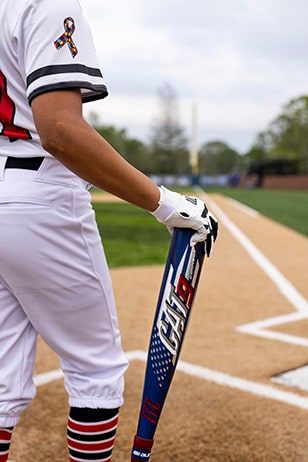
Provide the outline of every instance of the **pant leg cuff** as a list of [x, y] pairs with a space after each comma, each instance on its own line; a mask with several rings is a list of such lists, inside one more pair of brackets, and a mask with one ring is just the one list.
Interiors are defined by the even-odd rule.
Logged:
[[74, 398], [70, 397], [69, 400], [69, 405], [72, 407], [82, 408], [101, 409], [113, 409], [121, 407], [123, 404], [123, 398], [105, 399], [94, 399], [88, 398], [84, 399], [80, 398]]
[[5, 428], [13, 427], [16, 426], [20, 419], [20, 417], [18, 416], [13, 416], [1, 415], [0, 413], [0, 427]]

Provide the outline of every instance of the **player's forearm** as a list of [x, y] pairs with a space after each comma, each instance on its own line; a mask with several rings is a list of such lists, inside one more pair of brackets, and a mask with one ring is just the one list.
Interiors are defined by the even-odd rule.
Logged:
[[54, 156], [70, 169], [90, 183], [142, 208], [153, 211], [157, 208], [159, 199], [159, 191], [156, 185], [147, 177], [131, 165], [119, 154], [115, 151], [111, 145], [86, 123], [71, 128], [67, 125], [60, 127], [58, 123], [58, 136], [61, 140], [61, 142], [49, 149]]

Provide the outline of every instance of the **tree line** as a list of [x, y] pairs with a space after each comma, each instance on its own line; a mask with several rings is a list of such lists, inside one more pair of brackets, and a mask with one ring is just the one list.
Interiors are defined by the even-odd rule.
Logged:
[[[283, 106], [280, 113], [269, 125], [265, 130], [258, 134], [250, 149], [246, 153], [241, 154], [223, 140], [215, 140], [202, 144], [198, 151], [200, 175], [230, 174], [236, 172], [242, 175], [255, 173], [259, 174], [265, 171], [272, 173], [285, 174], [290, 173], [297, 174], [308, 173], [308, 96], [305, 95], [292, 99]], [[189, 142], [184, 129], [179, 121], [177, 105], [177, 96], [172, 86], [166, 83], [158, 90], [159, 104], [159, 115], [152, 125], [148, 144], [129, 136], [125, 128], [117, 128], [112, 125], [104, 125], [100, 123], [97, 115], [92, 113], [88, 120], [102, 136], [132, 164], [147, 174], [191, 174]]]

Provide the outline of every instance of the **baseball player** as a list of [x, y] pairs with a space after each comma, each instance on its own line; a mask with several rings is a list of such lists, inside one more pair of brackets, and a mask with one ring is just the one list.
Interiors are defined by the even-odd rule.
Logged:
[[92, 184], [148, 211], [171, 230], [175, 227], [189, 227], [195, 230], [191, 244], [205, 240], [208, 254], [217, 234], [217, 222], [199, 199], [185, 197], [155, 184], [128, 163], [99, 135], [87, 124], [82, 115], [82, 103], [106, 97], [107, 91], [98, 63], [90, 31], [77, 0], [1, 0], [0, 18], [1, 30], [0, 53], [0, 374], [0, 462], [7, 462], [12, 432], [22, 412], [36, 395], [33, 378], [36, 344], [38, 334], [59, 356], [70, 406], [67, 435], [69, 461], [110, 461], [116, 432], [119, 410], [123, 402], [123, 378], [128, 363], [122, 349], [112, 286], [88, 191]]

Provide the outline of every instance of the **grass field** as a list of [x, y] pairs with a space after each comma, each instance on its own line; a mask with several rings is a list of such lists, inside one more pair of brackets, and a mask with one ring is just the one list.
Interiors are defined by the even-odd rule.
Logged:
[[230, 197], [251, 207], [266, 216], [274, 220], [307, 236], [308, 236], [308, 191], [297, 191], [277, 190], [255, 189], [250, 190], [240, 189], [234, 189], [226, 188], [220, 190], [220, 193]]
[[[165, 263], [170, 240], [170, 236], [165, 227], [160, 224], [148, 213], [131, 205], [123, 203], [94, 203], [99, 229], [103, 240], [108, 263], [111, 268], [130, 266], [137, 266], [161, 264]], [[308, 237], [308, 191], [282, 191], [259, 189], [252, 190], [223, 188], [218, 190], [208, 189], [207, 193], [216, 192], [228, 196], [253, 208], [268, 217]]]
[[166, 228], [157, 222], [149, 213], [129, 204], [123, 203], [95, 203], [94, 206], [98, 225], [104, 244], [106, 256], [110, 267], [135, 266], [162, 264], [166, 259], [167, 252], [170, 241], [170, 235]]

